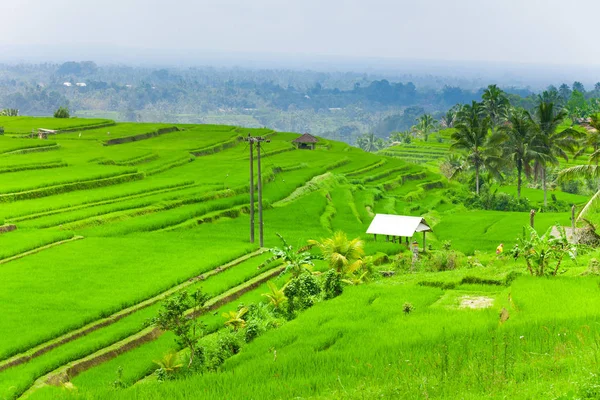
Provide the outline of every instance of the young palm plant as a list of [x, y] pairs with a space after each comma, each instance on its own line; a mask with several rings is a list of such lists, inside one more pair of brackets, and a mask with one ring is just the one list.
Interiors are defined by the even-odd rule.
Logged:
[[283, 285], [280, 289], [275, 284], [270, 281], [267, 284], [271, 292], [261, 294], [268, 299], [270, 304], [272, 305], [275, 310], [280, 310], [287, 301], [288, 300], [284, 292], [285, 288], [286, 288], [287, 284]]
[[351, 273], [359, 269], [363, 262], [362, 258], [364, 254], [364, 242], [357, 238], [349, 240], [343, 231], [336, 231], [334, 236], [320, 241], [310, 240], [309, 245], [318, 247], [321, 251], [324, 260], [328, 262], [330, 267], [338, 273], [342, 274]]
[[225, 325], [231, 328], [236, 331], [245, 327], [247, 322], [242, 318], [248, 311], [248, 307], [243, 307], [236, 311], [231, 311], [221, 314], [226, 320]]

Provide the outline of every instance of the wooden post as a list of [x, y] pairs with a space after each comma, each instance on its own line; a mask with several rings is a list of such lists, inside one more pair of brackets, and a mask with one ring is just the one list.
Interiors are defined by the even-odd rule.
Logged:
[[249, 139], [250, 157], [250, 242], [253, 243], [255, 242], [255, 231], [254, 210], [254, 187], [253, 164], [253, 141]]
[[575, 228], [575, 213], [576, 207], [573, 203], [571, 210], [571, 223], [573, 231], [573, 235], [575, 232], [574, 233]]
[[533, 208], [530, 212], [530, 224], [531, 228], [534, 228], [534, 224], [535, 214], [536, 213], [534, 209]]
[[386, 242], [389, 242], [389, 235], [386, 235]]
[[375, 243], [377, 240], [377, 236], [378, 235], [374, 234], [374, 239]]
[[258, 183], [258, 203], [259, 225], [259, 241], [260, 247], [264, 247], [263, 228], [263, 219], [262, 196], [262, 187], [261, 164], [261, 150], [260, 141], [257, 141], [257, 171], [258, 177], [257, 175]]
[[423, 231], [423, 252], [427, 251], [426, 250], [426, 233], [427, 232]]

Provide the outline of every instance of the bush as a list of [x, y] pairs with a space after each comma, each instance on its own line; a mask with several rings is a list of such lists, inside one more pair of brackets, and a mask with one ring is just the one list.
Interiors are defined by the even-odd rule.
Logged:
[[0, 135], [4, 135], [5, 130], [3, 126], [0, 126]]
[[54, 114], [54, 118], [70, 118], [70, 113], [68, 108], [67, 107], [63, 107], [61, 106], [56, 110]]
[[287, 305], [288, 307], [288, 317], [293, 317], [296, 311], [300, 311], [309, 308], [314, 304], [316, 296], [320, 294], [321, 289], [316, 278], [311, 273], [303, 273], [303, 274], [291, 280], [284, 290], [284, 293], [288, 299]]
[[326, 272], [323, 284], [324, 299], [330, 299], [338, 296], [342, 294], [343, 290], [342, 282], [342, 278], [341, 274], [337, 273], [332, 269], [331, 269]]

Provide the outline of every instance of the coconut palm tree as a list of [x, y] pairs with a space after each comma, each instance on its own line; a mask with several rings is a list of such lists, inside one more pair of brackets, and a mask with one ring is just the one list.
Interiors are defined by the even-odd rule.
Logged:
[[358, 137], [356, 140], [356, 145], [365, 151], [370, 152], [375, 152], [379, 150], [385, 146], [383, 139], [379, 138], [372, 133], [370, 133]]
[[448, 110], [444, 116], [442, 116], [441, 121], [440, 120], [442, 126], [446, 128], [453, 128], [456, 121], [456, 117], [458, 113], [460, 110], [461, 106], [457, 104]]
[[482, 95], [482, 102], [484, 111], [490, 119], [492, 131], [495, 131], [496, 127], [508, 117], [509, 102], [505, 93], [495, 85], [489, 85], [484, 91]]
[[428, 141], [429, 135], [436, 129], [437, 125], [437, 121], [429, 114], [425, 114], [417, 118], [417, 125], [413, 126], [412, 129], [417, 135], [423, 137], [424, 141]]
[[543, 148], [536, 142], [536, 132], [534, 128], [531, 116], [525, 109], [518, 109], [511, 112], [506, 125], [501, 126], [498, 130], [490, 139], [490, 145], [494, 146], [496, 145], [500, 146], [502, 153], [502, 158], [513, 162], [517, 170], [517, 198], [520, 199], [522, 183], [522, 174], [524, 173], [529, 177], [532, 171], [531, 162], [539, 158]]
[[457, 119], [456, 130], [451, 137], [453, 141], [450, 149], [457, 150], [463, 150], [467, 153], [466, 157], [475, 170], [476, 184], [476, 192], [479, 196], [480, 182], [480, 172], [486, 163], [486, 151], [485, 147], [488, 137], [488, 130], [490, 126], [490, 121], [489, 117], [485, 115], [481, 104], [473, 101], [471, 105], [464, 105]]
[[533, 123], [533, 128], [536, 133], [536, 145], [542, 150], [534, 162], [534, 167], [537, 175], [541, 177], [544, 194], [544, 206], [547, 206], [547, 169], [548, 165], [558, 165], [558, 158], [562, 158], [568, 162], [568, 152], [574, 153], [578, 145], [578, 141], [584, 134], [572, 128], [562, 129], [560, 127], [567, 115], [566, 110], [557, 108], [553, 102], [544, 101], [540, 95], [538, 104], [536, 108], [532, 119]]
[[600, 156], [600, 152], [598, 151], [600, 148], [600, 117], [596, 114], [592, 114], [588, 123], [589, 127], [587, 135], [583, 140], [581, 149], [577, 153], [575, 157], [584, 154], [587, 149], [591, 147], [594, 151], [590, 157], [590, 161], [598, 163]]

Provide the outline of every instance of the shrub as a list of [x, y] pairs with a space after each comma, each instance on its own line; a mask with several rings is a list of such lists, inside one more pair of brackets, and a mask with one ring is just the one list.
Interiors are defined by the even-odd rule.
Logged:
[[63, 107], [61, 106], [56, 110], [54, 114], [54, 118], [70, 118], [70, 113], [68, 108], [67, 107]]
[[342, 282], [342, 278], [341, 274], [337, 273], [332, 269], [331, 269], [326, 272], [324, 278], [323, 285], [324, 299], [330, 299], [338, 296], [342, 294], [343, 290]]
[[412, 304], [412, 303], [407, 302], [405, 303], [404, 303], [402, 308], [403, 312], [407, 315], [414, 311], [414, 307]]
[[0, 126], [0, 135], [4, 135], [4, 133], [5, 131], [3, 126]]
[[310, 307], [314, 304], [316, 296], [320, 294], [321, 289], [315, 276], [309, 273], [305, 273], [295, 278], [293, 278], [285, 288], [284, 293], [288, 299], [287, 305], [288, 317], [293, 317], [296, 311], [300, 311]]

